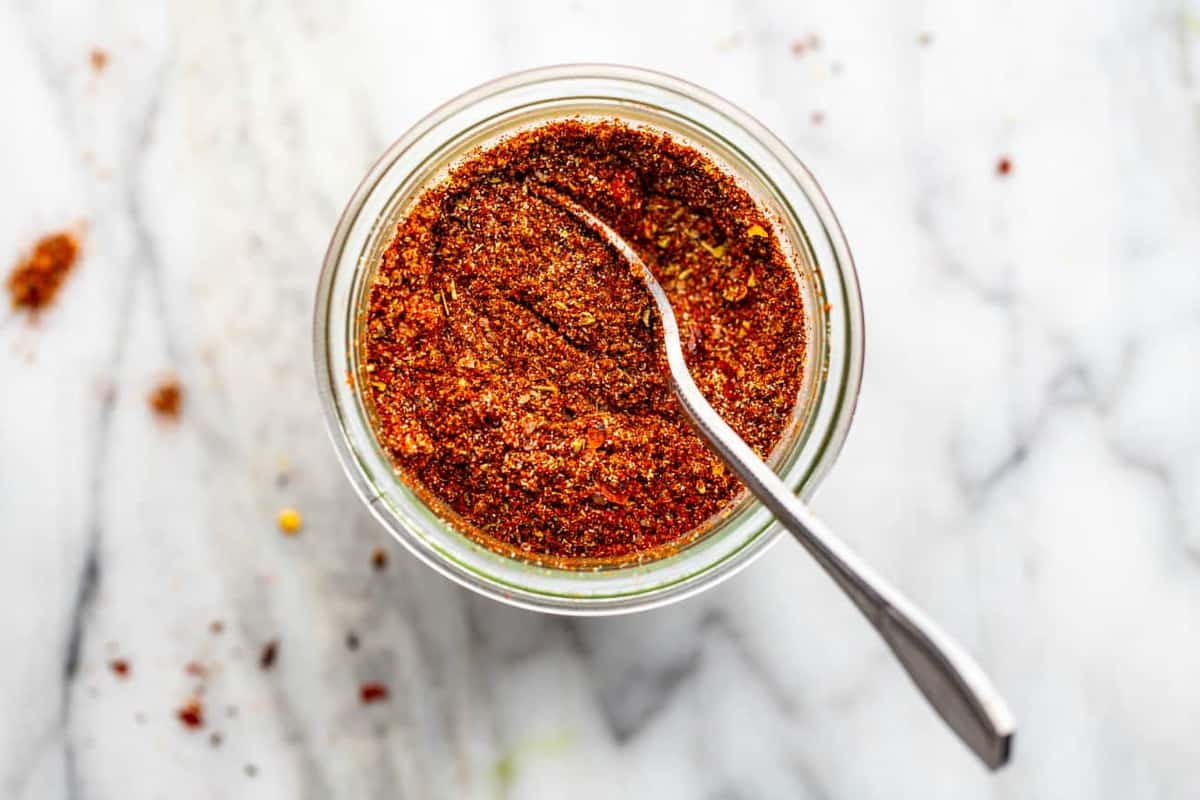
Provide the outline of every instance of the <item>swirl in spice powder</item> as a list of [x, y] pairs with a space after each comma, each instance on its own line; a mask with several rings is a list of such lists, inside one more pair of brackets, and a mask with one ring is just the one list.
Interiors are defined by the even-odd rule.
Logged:
[[463, 532], [502, 552], [559, 564], [636, 561], [660, 556], [690, 542], [741, 495], [741, 486], [692, 430], [673, 399], [652, 301], [627, 264], [589, 228], [536, 190], [540, 184], [570, 197], [609, 224], [636, 249], [666, 289], [681, 325], [689, 369], [711, 404], [760, 455], [766, 456], [788, 431], [803, 378], [806, 342], [803, 304], [797, 277], [763, 211], [737, 182], [699, 151], [656, 129], [609, 121], [570, 119], [543, 124], [470, 155], [418, 199], [402, 220], [372, 279], [360, 340], [360, 381], [378, 439], [402, 477], [445, 510]]

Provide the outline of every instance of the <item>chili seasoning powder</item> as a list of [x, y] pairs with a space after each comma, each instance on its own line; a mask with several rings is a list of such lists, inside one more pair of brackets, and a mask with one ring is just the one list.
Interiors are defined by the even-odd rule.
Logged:
[[799, 278], [766, 213], [742, 186], [708, 156], [661, 130], [610, 120], [570, 119], [544, 123], [468, 155], [408, 208], [371, 279], [360, 328], [358, 383], [378, 439], [400, 475], [464, 532], [502, 553], [568, 566], [648, 560], [687, 544], [736, 502], [743, 488], [690, 427], [673, 397], [653, 300], [626, 264], [596, 233], [537, 190], [540, 184], [569, 197], [606, 222], [634, 247], [667, 291], [681, 328], [689, 370], [714, 409], [764, 458], [789, 430], [804, 376], [806, 336]]
[[79, 255], [79, 242], [72, 233], [61, 232], [45, 236], [36, 243], [33, 252], [25, 259], [13, 268], [6, 283], [13, 307], [36, 313], [52, 303], [75, 264]]

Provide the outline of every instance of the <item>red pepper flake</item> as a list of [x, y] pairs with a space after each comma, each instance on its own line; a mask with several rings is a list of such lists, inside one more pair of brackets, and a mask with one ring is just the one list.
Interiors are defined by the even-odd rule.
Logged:
[[199, 678], [206, 678], [208, 673], [206, 666], [197, 661], [190, 661], [185, 666], [185, 673], [191, 676]]
[[367, 682], [360, 685], [360, 699], [363, 704], [370, 704], [387, 700], [389, 693], [387, 686], [385, 684], [377, 682]]
[[178, 710], [177, 716], [183, 725], [190, 729], [196, 729], [204, 726], [204, 716], [203, 707], [198, 698], [191, 698]]
[[796, 39], [791, 44], [790, 49], [793, 56], [800, 57], [805, 53], [806, 47], [805, 42], [800, 39]]
[[259, 660], [259, 665], [262, 670], [270, 670], [276, 661], [278, 650], [278, 640], [271, 640], [263, 646]]
[[596, 450], [602, 446], [605, 442], [606, 434], [602, 424], [597, 423], [590, 426], [587, 431], [585, 438], [588, 450]]
[[61, 232], [46, 236], [36, 242], [32, 254], [14, 267], [7, 280], [7, 286], [13, 307], [27, 310], [32, 313], [39, 311], [52, 303], [69, 273], [77, 261], [80, 247], [77, 240], [71, 233]]
[[89, 60], [92, 70], [98, 73], [103, 71], [109, 63], [109, 54], [101, 48], [93, 48], [89, 55]]
[[124, 659], [115, 659], [110, 662], [110, 667], [114, 674], [121, 678], [124, 678], [128, 676], [130, 671], [130, 666], [128, 661]]
[[813, 111], [810, 118], [811, 122], [814, 126], [818, 126], [822, 125], [825, 119], [824, 113], [820, 111]]
[[1002, 177], [1009, 175], [1012, 169], [1012, 163], [1009, 157], [1003, 156], [997, 161], [996, 170], [997, 175]]
[[371, 558], [371, 564], [376, 571], [383, 571], [386, 567], [388, 563], [388, 553], [383, 547], [378, 547], [373, 550]]
[[183, 394], [183, 390], [178, 380], [171, 378], [161, 382], [153, 389], [148, 398], [149, 405], [154, 414], [161, 419], [169, 421], [177, 420], [181, 413]]

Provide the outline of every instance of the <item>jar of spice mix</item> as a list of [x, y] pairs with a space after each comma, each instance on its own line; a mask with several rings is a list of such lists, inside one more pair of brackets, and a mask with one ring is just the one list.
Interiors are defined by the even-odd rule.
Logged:
[[372, 281], [401, 221], [421, 195], [468, 155], [510, 136], [560, 119], [608, 120], [668, 133], [673, 140], [704, 154], [747, 191], [770, 219], [774, 235], [795, 272], [804, 310], [803, 378], [786, 432], [769, 456], [773, 467], [798, 494], [809, 498], [836, 458], [850, 426], [862, 376], [863, 322], [857, 277], [844, 235], [816, 180], [781, 142], [747, 114], [711, 93], [676, 78], [627, 66], [568, 65], [517, 73], [471, 90], [429, 114], [387, 150], [362, 181], [337, 224], [324, 263], [316, 300], [314, 342], [317, 377], [325, 414], [338, 456], [356, 491], [383, 526], [416, 556], [449, 578], [477, 592], [517, 606], [565, 614], [614, 614], [670, 603], [715, 584], [750, 563], [776, 541], [781, 530], [757, 502], [744, 497], [676, 547], [658, 549], [639, 558], [560, 561], [497, 546], [466, 532], [431, 495], [403, 478], [381, 442], [364, 382], [371, 379], [361, 346]]

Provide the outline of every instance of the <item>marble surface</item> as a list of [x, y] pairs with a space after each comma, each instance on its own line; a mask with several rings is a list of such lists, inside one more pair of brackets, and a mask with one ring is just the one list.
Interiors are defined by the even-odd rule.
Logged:
[[[0, 796], [15, 798], [397, 797], [418, 798], [1193, 798], [1200, 783], [1200, 146], [1200, 3], [1169, 0], [774, 2], [311, 2], [80, 3], [49, 0], [0, 5], [0, 259], [13, 263], [41, 234], [69, 225], [82, 229], [85, 255], [57, 304], [37, 321], [0, 311]], [[339, 469], [323, 428], [310, 365], [310, 313], [318, 266], [341, 207], [376, 154], [431, 107], [478, 82], [522, 67], [583, 59], [630, 63], [675, 72], [733, 99], [775, 129], [817, 173], [842, 219], [859, 262], [868, 320], [867, 369], [856, 426], [815, 506], [856, 546], [975, 652], [1008, 694], [1021, 725], [1014, 764], [988, 776], [932, 716], [877, 640], [798, 548], [782, 546], [728, 583], [675, 607], [626, 618], [571, 621], [507, 609], [458, 589], [406, 555], [366, 515]], [[187, 389], [182, 420], [166, 425], [148, 413], [146, 392], [172, 373]], [[206, 729], [187, 731], [174, 712], [203, 686]], [[287, 504], [306, 516], [300, 536], [280, 536], [273, 518]], [[362, 681], [386, 681], [390, 700], [363, 708], [357, 695]], [[260, 650], [277, 639], [274, 667], [260, 669]], [[379, 545], [392, 555], [383, 573], [369, 563]], [[110, 54], [102, 71], [88, 64], [93, 47]], [[118, 657], [132, 666], [122, 680], [107, 665]]]

